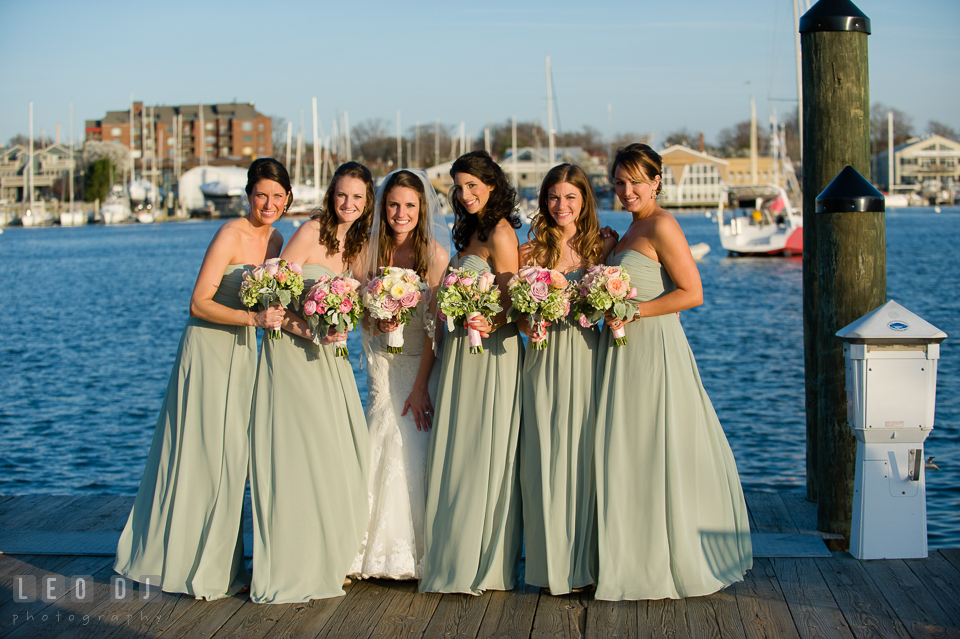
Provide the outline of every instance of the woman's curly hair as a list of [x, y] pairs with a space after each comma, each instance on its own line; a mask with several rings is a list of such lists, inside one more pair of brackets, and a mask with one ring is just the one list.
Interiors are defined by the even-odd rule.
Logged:
[[518, 195], [507, 179], [501, 167], [484, 151], [474, 151], [461, 156], [453, 164], [450, 170], [450, 176], [456, 180], [456, 174], [461, 173], [472, 175], [485, 185], [494, 187], [485, 206], [477, 215], [469, 214], [458, 199], [456, 186], [450, 189], [449, 200], [455, 216], [455, 220], [452, 233], [454, 245], [458, 251], [465, 250], [475, 232], [480, 241], [486, 241], [489, 233], [504, 217], [514, 229], [520, 228], [522, 223], [516, 211], [518, 204]]

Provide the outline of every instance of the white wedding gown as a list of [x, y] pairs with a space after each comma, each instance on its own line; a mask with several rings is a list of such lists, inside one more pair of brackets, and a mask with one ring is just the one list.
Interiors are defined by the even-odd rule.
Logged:
[[[418, 430], [411, 410], [401, 418], [401, 413], [418, 374], [423, 347], [429, 348], [423, 319], [425, 307], [421, 306], [403, 330], [404, 342], [402, 355], [388, 353], [385, 336], [372, 336], [364, 332], [363, 341], [368, 363], [367, 371], [368, 395], [366, 414], [370, 445], [370, 472], [368, 490], [370, 519], [363, 542], [350, 570], [349, 575], [367, 578], [419, 579], [422, 574], [424, 543], [423, 539], [426, 463], [430, 433]], [[431, 401], [435, 403], [440, 366], [435, 364], [427, 386]]]

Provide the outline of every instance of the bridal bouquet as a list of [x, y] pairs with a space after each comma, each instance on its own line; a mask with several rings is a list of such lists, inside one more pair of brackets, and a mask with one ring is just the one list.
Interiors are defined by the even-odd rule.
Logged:
[[[277, 304], [286, 307], [293, 303], [296, 309], [303, 288], [302, 269], [299, 264], [273, 257], [251, 270], [245, 271], [242, 277], [240, 296], [243, 304], [250, 308], [259, 305], [264, 310]], [[280, 329], [274, 329], [268, 332], [271, 339], [278, 339], [281, 335]]]
[[380, 267], [381, 274], [368, 283], [363, 296], [363, 304], [373, 318], [381, 320], [397, 319], [401, 325], [397, 330], [386, 333], [387, 348], [388, 352], [398, 354], [403, 352], [403, 325], [407, 324], [423, 296], [429, 294], [429, 288], [414, 270], [395, 267]]
[[[303, 315], [310, 328], [314, 341], [319, 344], [322, 337], [326, 335], [330, 327], [334, 327], [337, 333], [343, 334], [354, 329], [362, 317], [362, 307], [359, 295], [360, 281], [344, 276], [332, 277], [323, 274], [307, 293], [303, 302]], [[349, 354], [345, 341], [337, 344], [335, 356], [348, 358]]]
[[523, 266], [511, 279], [508, 284], [508, 291], [512, 301], [512, 307], [508, 314], [508, 321], [513, 321], [522, 313], [529, 315], [534, 334], [530, 341], [532, 348], [537, 351], [546, 348], [548, 344], [544, 320], [553, 321], [566, 316], [570, 309], [570, 288], [566, 277], [556, 270], [533, 266]]
[[[488, 320], [503, 309], [500, 305], [500, 292], [492, 272], [478, 273], [465, 268], [451, 269], [444, 279], [438, 293], [438, 308], [446, 319], [449, 331], [453, 331], [455, 318], [464, 317], [468, 320], [481, 314]], [[468, 322], [467, 327], [471, 353], [484, 353], [479, 332], [470, 327]]]
[[[612, 309], [612, 314], [623, 321], [634, 316], [637, 310], [637, 302], [633, 300], [637, 294], [636, 288], [630, 286], [630, 274], [621, 267], [597, 265], [589, 268], [576, 287], [575, 311], [581, 326], [586, 327], [596, 324], [603, 317], [605, 312]], [[617, 345], [627, 344], [624, 327], [612, 330]]]

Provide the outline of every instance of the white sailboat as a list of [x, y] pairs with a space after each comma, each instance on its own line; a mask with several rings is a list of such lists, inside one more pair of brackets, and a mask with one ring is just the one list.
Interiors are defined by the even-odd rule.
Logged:
[[100, 216], [105, 224], [115, 224], [128, 221], [131, 217], [131, 210], [129, 198], [123, 187], [119, 185], [114, 185], [108, 195], [100, 211]]

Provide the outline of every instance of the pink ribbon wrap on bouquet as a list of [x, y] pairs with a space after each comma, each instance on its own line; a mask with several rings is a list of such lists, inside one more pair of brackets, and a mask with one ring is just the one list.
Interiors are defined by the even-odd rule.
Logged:
[[479, 331], [473, 328], [470, 322], [473, 318], [482, 316], [482, 313], [478, 312], [470, 312], [466, 314], [468, 337], [471, 349], [471, 353], [483, 353], [482, 338]]

